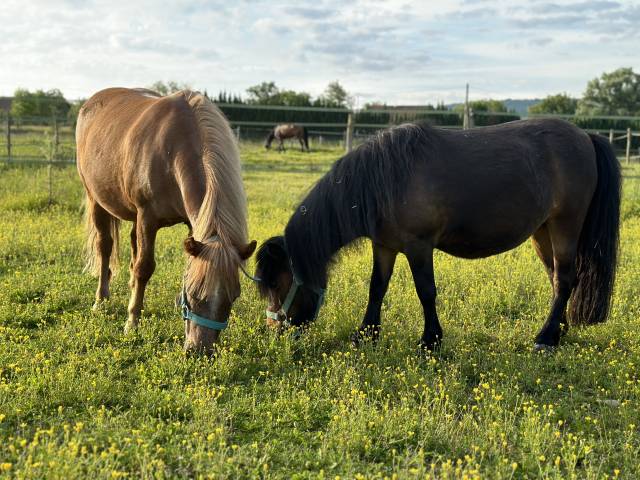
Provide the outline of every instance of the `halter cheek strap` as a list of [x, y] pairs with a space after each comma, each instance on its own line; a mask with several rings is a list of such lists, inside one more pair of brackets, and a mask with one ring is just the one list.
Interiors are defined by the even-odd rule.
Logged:
[[203, 317], [195, 313], [191, 310], [186, 297], [186, 292], [184, 286], [181, 295], [181, 301], [182, 315], [184, 320], [189, 320], [194, 323], [200, 326], [219, 331], [225, 330], [228, 325], [228, 321], [221, 322]]
[[[183, 281], [182, 293], [181, 291], [180, 304], [182, 311], [183, 320], [188, 320], [200, 326], [219, 331], [224, 330], [228, 325], [228, 321], [221, 322], [201, 316], [192, 311], [187, 299], [186, 288]], [[220, 238], [217, 234], [205, 240], [203, 243], [210, 243], [214, 241], [220, 241]]]
[[[285, 318], [283, 322], [286, 327], [291, 326], [289, 321], [288, 312], [299, 289], [304, 284], [294, 275], [292, 284], [279, 311], [278, 312], [274, 312], [268, 309], [266, 311], [266, 317], [278, 322], [282, 314]], [[318, 294], [319, 297], [315, 312], [311, 320], [315, 321], [319, 313], [320, 308], [324, 302], [325, 293], [324, 289], [313, 289], [314, 293]]]

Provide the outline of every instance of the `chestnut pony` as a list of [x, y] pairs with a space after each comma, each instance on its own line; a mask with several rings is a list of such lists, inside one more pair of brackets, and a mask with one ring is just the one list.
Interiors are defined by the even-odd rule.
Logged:
[[256, 242], [247, 243], [246, 200], [241, 177], [240, 160], [235, 138], [223, 114], [202, 94], [185, 90], [166, 97], [145, 89], [110, 88], [96, 93], [81, 107], [76, 130], [78, 172], [86, 191], [87, 268], [99, 276], [95, 305], [109, 297], [109, 284], [118, 254], [119, 226], [122, 219], [133, 222], [131, 233], [130, 287], [132, 291], [125, 330], [136, 329], [140, 319], [145, 288], [155, 268], [154, 245], [158, 229], [184, 222], [189, 226], [189, 235], [184, 244], [188, 257], [181, 298], [186, 334], [185, 349], [210, 350], [227, 322], [232, 303], [240, 292], [238, 267], [254, 252]]
[[424, 330], [420, 345], [431, 350], [441, 341], [443, 333], [436, 310], [436, 289], [433, 266], [434, 248], [462, 258], [488, 257], [515, 248], [531, 236], [536, 251], [545, 266], [553, 291], [552, 308], [534, 343], [539, 350], [557, 345], [567, 323], [566, 308], [569, 303], [569, 320], [575, 324], [593, 324], [606, 320], [615, 276], [618, 245], [620, 197], [620, 167], [606, 138], [588, 134], [563, 120], [535, 119], [464, 131], [445, 130], [411, 123], [382, 132], [336, 162], [327, 174], [318, 181], [290, 218], [283, 236], [270, 238], [261, 246], [256, 259], [260, 293], [269, 299], [267, 318], [300, 326], [316, 317], [326, 287], [328, 266], [337, 250], [363, 236], [372, 239], [373, 264], [368, 303], [363, 322], [352, 338], [356, 344], [365, 336], [379, 336], [381, 306], [398, 252], [407, 256], [424, 313]]

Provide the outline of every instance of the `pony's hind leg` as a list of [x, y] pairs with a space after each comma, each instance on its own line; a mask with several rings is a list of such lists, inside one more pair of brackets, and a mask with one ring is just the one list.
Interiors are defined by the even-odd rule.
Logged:
[[436, 289], [433, 265], [433, 247], [422, 242], [418, 242], [409, 246], [406, 251], [407, 256], [413, 276], [416, 290], [424, 310], [425, 325], [423, 334], [420, 343], [421, 348], [431, 351], [440, 345], [443, 336], [443, 332], [440, 325], [436, 309]]
[[369, 300], [364, 318], [360, 327], [352, 336], [352, 342], [356, 347], [364, 338], [370, 338], [377, 340], [380, 328], [380, 313], [383, 299], [386, 293], [391, 276], [393, 272], [397, 252], [382, 246], [374, 243], [373, 246], [373, 267], [369, 292]]
[[128, 310], [129, 315], [125, 328], [125, 332], [137, 328], [141, 314], [143, 305], [145, 288], [155, 269], [154, 251], [157, 228], [156, 223], [145, 217], [141, 210], [139, 211], [135, 225], [137, 229], [135, 233], [137, 253], [133, 269], [133, 285]]
[[93, 230], [93, 254], [97, 260], [95, 267], [98, 278], [98, 286], [96, 292], [96, 300], [94, 305], [94, 309], [98, 307], [102, 302], [110, 297], [110, 282], [112, 275], [112, 271], [110, 267], [114, 246], [115, 244], [117, 249], [117, 238], [113, 238], [119, 233], [117, 227], [119, 220], [114, 217], [92, 199], [88, 199], [90, 212], [89, 222], [92, 224], [90, 228]]
[[[544, 266], [552, 288], [554, 287], [554, 266], [553, 249], [547, 225], [543, 224], [531, 237], [533, 246], [536, 253], [542, 262]], [[566, 310], [564, 310], [560, 320], [561, 330], [561, 334], [566, 333], [568, 326], [566, 318]]]
[[130, 288], [133, 288], [135, 284], [134, 267], [136, 261], [137, 255], [137, 242], [136, 231], [137, 225], [134, 221], [130, 234], [131, 257], [129, 263], [130, 279], [128, 284]]
[[580, 231], [579, 225], [576, 225], [575, 216], [571, 218], [567, 217], [563, 219], [556, 218], [549, 221], [547, 225], [549, 238], [553, 255], [552, 283], [553, 289], [553, 299], [550, 312], [545, 323], [535, 339], [535, 347], [537, 351], [558, 345], [562, 333], [566, 324], [566, 307], [575, 283], [576, 275], [576, 261], [577, 247]]

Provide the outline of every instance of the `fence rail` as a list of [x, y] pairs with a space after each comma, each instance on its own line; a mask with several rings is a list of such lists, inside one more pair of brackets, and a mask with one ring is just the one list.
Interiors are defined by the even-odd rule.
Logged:
[[[356, 140], [393, 125], [410, 121], [423, 120], [444, 128], [457, 129], [463, 126], [463, 113], [445, 110], [410, 108], [375, 108], [355, 111], [339, 108], [297, 107], [219, 103], [219, 107], [225, 113], [239, 140], [260, 139], [277, 123], [295, 123], [307, 127], [311, 136], [321, 145], [324, 139], [338, 141], [348, 150], [352, 148]], [[17, 161], [57, 163], [75, 163], [75, 146], [74, 123], [67, 118], [45, 117], [15, 117], [0, 111], [0, 161], [12, 162]], [[640, 116], [602, 116], [592, 117], [551, 114], [531, 114], [530, 118], [550, 117], [566, 119], [589, 132], [607, 135], [619, 155], [623, 155], [626, 161], [640, 159], [640, 155], [633, 155], [634, 149], [640, 147]], [[512, 113], [498, 112], [473, 112], [471, 124], [490, 125], [521, 118]]]

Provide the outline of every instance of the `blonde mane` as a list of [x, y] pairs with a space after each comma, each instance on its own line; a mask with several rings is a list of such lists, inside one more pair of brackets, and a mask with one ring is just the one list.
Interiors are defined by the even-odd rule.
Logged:
[[[241, 175], [240, 155], [235, 137], [224, 115], [208, 98], [198, 92], [182, 91], [197, 120], [202, 146], [202, 159], [206, 180], [206, 192], [193, 228], [193, 235], [196, 240], [205, 243], [203, 250], [197, 257], [190, 259], [185, 280], [185, 286], [192, 295], [203, 299], [207, 297], [215, 283], [213, 278], [218, 275], [226, 279], [238, 274], [238, 268], [241, 262], [237, 248], [245, 245], [247, 241], [246, 198]], [[215, 235], [219, 236], [219, 241], [206, 241]]]

